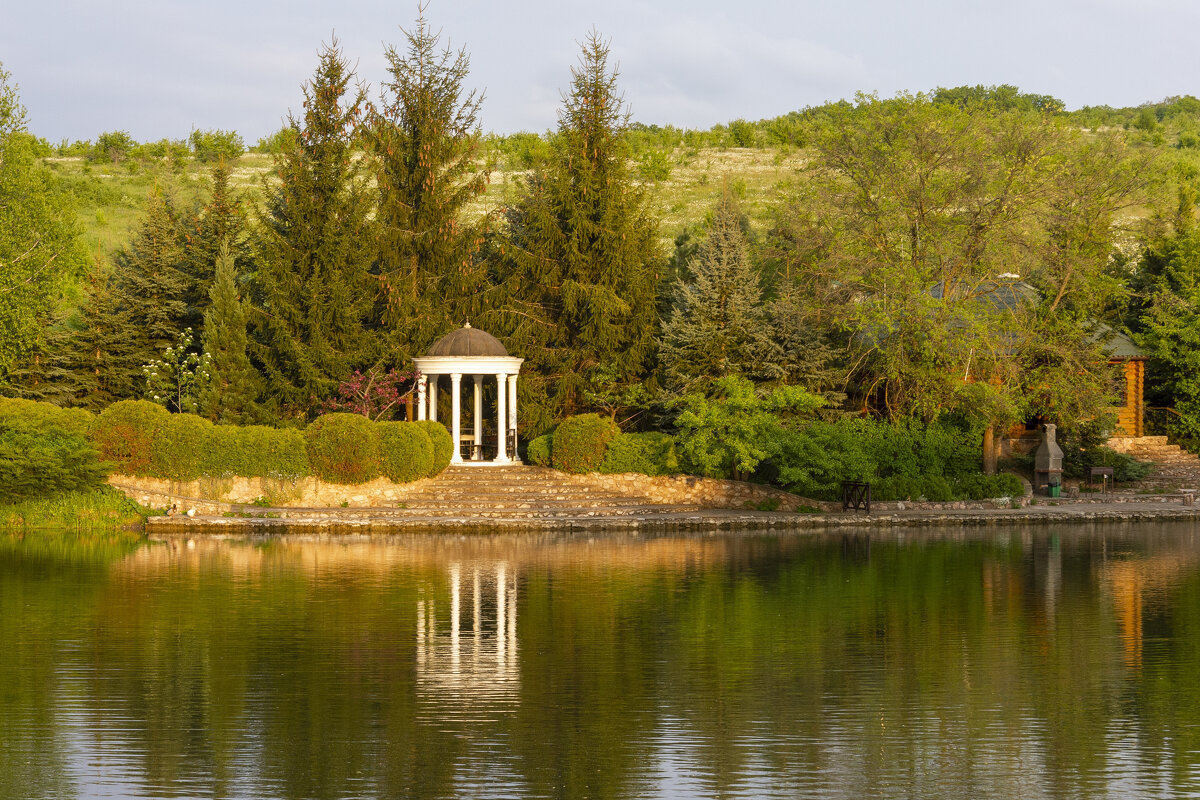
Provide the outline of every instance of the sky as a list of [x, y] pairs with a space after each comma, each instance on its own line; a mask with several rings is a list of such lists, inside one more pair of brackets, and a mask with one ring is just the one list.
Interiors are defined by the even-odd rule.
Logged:
[[[552, 127], [582, 41], [593, 27], [608, 39], [627, 105], [638, 123], [706, 128], [738, 118], [762, 119], [865, 91], [888, 95], [943, 86], [1013, 84], [1028, 92], [1055, 95], [1071, 109], [1087, 105], [1129, 106], [1182, 94], [1200, 94], [1200, 50], [1193, 41], [1200, 26], [1200, 3], [1195, 0], [615, 0], [588, 3], [564, 0], [427, 0], [426, 17], [450, 47], [467, 49], [472, 64], [467, 86], [485, 92], [480, 124], [487, 132], [544, 131]], [[124, 130], [140, 141], [186, 137], [192, 129], [238, 130], [249, 145], [279, 128], [290, 110], [300, 110], [300, 85], [312, 76], [320, 46], [335, 34], [375, 99], [386, 76], [385, 45], [403, 46], [402, 27], [411, 27], [418, 14], [418, 3], [375, 0], [105, 0], [0, 0], [0, 61], [28, 109], [30, 131], [51, 141], [93, 139], [103, 131]]]

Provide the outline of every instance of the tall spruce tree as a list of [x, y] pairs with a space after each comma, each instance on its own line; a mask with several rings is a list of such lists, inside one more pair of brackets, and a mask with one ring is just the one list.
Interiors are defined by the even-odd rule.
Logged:
[[407, 43], [403, 53], [389, 45], [386, 50], [389, 76], [379, 106], [372, 105], [363, 136], [371, 153], [378, 190], [379, 242], [376, 269], [384, 290], [378, 318], [390, 332], [396, 355], [402, 359], [421, 353], [434, 338], [480, 314], [487, 304], [488, 270], [481, 253], [485, 221], [471, 216], [467, 207], [485, 191], [489, 174], [478, 166], [481, 141], [478, 118], [482, 95], [463, 87], [470, 68], [467, 52], [440, 48], [440, 37], [421, 15], [412, 31], [404, 31]]
[[251, 424], [261, 421], [263, 415], [257, 401], [261, 391], [261, 379], [251, 363], [247, 352], [248, 340], [247, 331], [248, 315], [246, 306], [239, 295], [235, 262], [227, 243], [221, 247], [215, 266], [214, 278], [210, 293], [210, 303], [204, 318], [204, 351], [208, 358], [209, 376], [200, 399], [201, 413], [219, 424]]
[[370, 275], [372, 230], [370, 193], [352, 145], [365, 102], [363, 91], [352, 86], [354, 75], [335, 40], [323, 49], [312, 81], [303, 85], [304, 117], [289, 117], [290, 132], [275, 160], [274, 180], [266, 186], [267, 199], [259, 219], [253, 324], [256, 331], [250, 353], [265, 377], [268, 404], [284, 416], [302, 416], [312, 411], [336, 390], [337, 383], [371, 356], [371, 337], [363, 325], [375, 302], [377, 284]]
[[189, 281], [184, 298], [189, 306], [185, 322], [197, 330], [202, 329], [214, 278], [214, 268], [223, 248], [227, 248], [234, 261], [237, 274], [243, 274], [250, 269], [245, 214], [242, 204], [230, 184], [231, 169], [222, 157], [212, 166], [210, 198], [185, 224], [185, 257], [180, 267]]
[[[130, 242], [115, 254], [111, 287], [106, 286], [103, 302], [112, 306], [105, 309], [105, 327], [112, 324], [110, 313], [120, 316], [128, 327], [129, 356], [121, 365], [111, 364], [109, 368], [122, 370], [122, 374], [112, 376], [112, 384], [125, 396], [140, 396], [144, 381], [140, 373], [141, 366], [159, 358], [165, 349], [175, 343], [181, 330], [187, 327], [191, 318], [188, 296], [192, 283], [188, 270], [186, 229], [172, 200], [156, 188], [149, 198], [145, 216]], [[134, 373], [124, 373], [135, 364]]]
[[142, 367], [157, 355], [131, 334], [134, 326], [128, 305], [122, 298], [113, 270], [98, 255], [85, 283], [87, 300], [80, 309], [79, 327], [71, 336], [64, 355], [68, 371], [68, 384], [74, 399], [72, 404], [98, 411], [116, 400], [140, 397], [144, 380]]
[[549, 163], [528, 178], [523, 195], [509, 213], [510, 238], [505, 267], [508, 298], [501, 327], [518, 353], [528, 359], [536, 379], [526, 382], [526, 414], [533, 429], [545, 427], [552, 417], [582, 410], [601, 387], [638, 382], [650, 371], [657, 329], [656, 286], [661, 257], [656, 244], [656, 221], [645, 196], [630, 174], [625, 134], [629, 118], [617, 89], [617, 71], [608, 69], [609, 46], [594, 30], [583, 44], [579, 66], [572, 69], [571, 89], [565, 94]]
[[735, 375], [762, 381], [783, 376], [783, 351], [775, 337], [764, 306], [759, 277], [750, 262], [747, 240], [742, 227], [743, 215], [732, 193], [726, 188], [719, 199], [706, 237], [676, 283], [674, 304], [670, 318], [664, 323], [660, 351], [660, 362], [665, 371], [668, 386], [680, 392], [695, 390], [718, 378]]

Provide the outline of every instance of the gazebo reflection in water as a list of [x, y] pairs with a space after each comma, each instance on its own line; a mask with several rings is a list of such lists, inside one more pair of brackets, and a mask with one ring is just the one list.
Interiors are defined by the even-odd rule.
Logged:
[[[471, 565], [455, 562], [449, 565], [449, 598], [427, 586], [421, 590], [416, 609], [416, 665], [418, 690], [437, 697], [440, 703], [455, 702], [470, 706], [491, 701], [515, 701], [519, 683], [518, 645], [516, 631], [518, 591], [516, 574], [506, 562], [478, 563]], [[446, 621], [446, 599], [449, 607]]]

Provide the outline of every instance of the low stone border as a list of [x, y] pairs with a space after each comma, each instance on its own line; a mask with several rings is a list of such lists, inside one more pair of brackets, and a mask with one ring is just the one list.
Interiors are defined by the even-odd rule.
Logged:
[[915, 512], [871, 515], [835, 514], [800, 514], [769, 512], [684, 512], [634, 516], [543, 519], [485, 519], [468, 516], [437, 518], [413, 518], [278, 519], [211, 517], [151, 517], [146, 528], [151, 535], [199, 535], [234, 536], [296, 534], [303, 535], [382, 534], [412, 532], [454, 533], [639, 531], [646, 532], [751, 532], [830, 529], [870, 529], [1031, 525], [1180, 520], [1200, 520], [1200, 506], [1131, 506], [1126, 508], [1020, 509], [950, 513]]

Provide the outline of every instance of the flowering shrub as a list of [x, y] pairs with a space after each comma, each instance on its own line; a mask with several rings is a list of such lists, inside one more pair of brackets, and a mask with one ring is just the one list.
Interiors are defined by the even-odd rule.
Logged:
[[345, 381], [338, 386], [338, 396], [327, 401], [322, 408], [325, 413], [340, 412], [359, 414], [377, 421], [393, 415], [414, 391], [417, 374], [413, 371], [401, 371], [393, 369], [385, 373], [380, 368], [372, 368], [365, 373], [357, 370]]
[[194, 335], [190, 327], [180, 333], [179, 338], [174, 346], [169, 346], [164, 352], [163, 357], [143, 366], [143, 373], [146, 378], [145, 398], [174, 412], [195, 412], [198, 407], [198, 401], [211, 376], [210, 368], [211, 358], [206, 352], [202, 355], [192, 351], [194, 344]]

